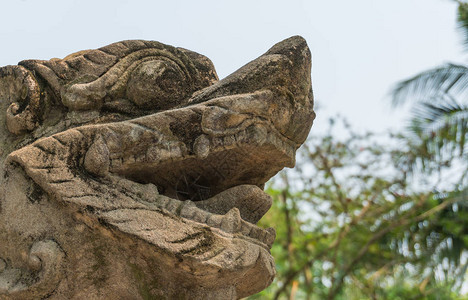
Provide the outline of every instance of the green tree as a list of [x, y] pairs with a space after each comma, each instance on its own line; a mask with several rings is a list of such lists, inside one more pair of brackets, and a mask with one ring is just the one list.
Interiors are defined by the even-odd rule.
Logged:
[[[251, 298], [266, 299], [461, 299], [459, 293], [467, 270], [468, 228], [468, 207], [466, 201], [466, 190], [433, 192], [437, 182], [427, 180], [426, 176], [445, 176], [445, 165], [435, 170], [441, 174], [418, 174], [422, 176], [408, 176], [408, 171], [412, 168], [401, 159], [412, 146], [411, 141], [402, 136], [393, 136], [385, 139], [371, 134], [360, 135], [353, 132], [348, 124], [332, 120], [327, 135], [308, 140], [299, 153], [298, 166], [293, 170], [284, 171], [270, 183], [268, 190], [274, 199], [274, 206], [261, 222], [263, 226], [272, 226], [276, 228], [278, 237], [272, 249], [272, 253], [276, 260], [278, 273], [275, 281], [267, 290]], [[341, 140], [334, 137], [337, 129], [342, 134], [347, 129], [347, 138]]]

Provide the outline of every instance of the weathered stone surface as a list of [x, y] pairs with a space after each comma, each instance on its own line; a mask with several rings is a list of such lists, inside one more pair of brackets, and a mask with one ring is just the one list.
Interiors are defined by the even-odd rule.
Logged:
[[80, 51], [63, 59], [21, 61], [19, 65], [0, 68], [0, 113], [0, 161], [0, 299], [236, 299], [259, 292], [270, 284], [275, 274], [275, 266], [269, 250], [275, 238], [274, 228], [262, 229], [255, 225], [271, 206], [271, 198], [263, 192], [263, 184], [284, 167], [294, 167], [296, 150], [306, 139], [314, 118], [310, 73], [311, 57], [306, 42], [300, 37], [293, 37], [275, 45], [266, 53], [219, 82], [211, 60], [197, 53], [151, 41], [123, 41], [95, 50]]

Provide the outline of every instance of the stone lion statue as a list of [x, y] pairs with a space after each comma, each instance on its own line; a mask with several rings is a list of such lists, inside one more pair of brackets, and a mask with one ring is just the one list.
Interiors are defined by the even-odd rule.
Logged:
[[311, 82], [311, 55], [304, 38], [294, 36], [273, 46], [269, 51], [220, 81], [211, 61], [198, 53], [152, 41], [135, 40], [118, 42], [98, 49], [81, 51], [60, 59], [22, 61], [17, 65], [0, 68], [0, 285], [0, 299], [238, 299], [261, 291], [271, 283], [275, 275], [275, 266], [270, 250], [275, 238], [275, 229], [261, 229], [256, 224], [271, 206], [271, 199], [263, 190], [264, 183], [283, 168], [295, 166], [295, 151], [306, 139], [314, 118]]

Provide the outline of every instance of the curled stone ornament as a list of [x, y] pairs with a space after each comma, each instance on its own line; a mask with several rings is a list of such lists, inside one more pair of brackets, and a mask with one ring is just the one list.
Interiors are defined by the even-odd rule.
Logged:
[[6, 111], [6, 126], [10, 132], [17, 135], [31, 131], [37, 127], [41, 119], [41, 93], [39, 85], [32, 73], [22, 66], [7, 66], [0, 69], [0, 97], [3, 101], [7, 101], [9, 105]]
[[262, 291], [275, 277], [275, 265], [270, 250], [276, 235], [273, 228], [263, 229], [256, 225], [271, 206], [272, 200], [263, 190], [264, 184], [281, 169], [294, 166], [296, 151], [307, 137], [314, 118], [311, 82], [311, 54], [304, 39], [296, 36], [276, 44], [264, 54], [224, 79], [219, 81], [211, 61], [198, 53], [152, 41], [122, 41], [98, 49], [81, 51], [61, 59], [21, 61], [18, 65], [0, 68], [0, 122], [0, 161], [0, 274], [0, 299], [238, 299]]
[[7, 264], [2, 259], [0, 262], [0, 298], [11, 299], [37, 299], [46, 297], [57, 288], [63, 274], [61, 267], [63, 263], [64, 255], [58, 244], [50, 240], [35, 242], [31, 247], [27, 261], [27, 269], [23, 269], [7, 268]]

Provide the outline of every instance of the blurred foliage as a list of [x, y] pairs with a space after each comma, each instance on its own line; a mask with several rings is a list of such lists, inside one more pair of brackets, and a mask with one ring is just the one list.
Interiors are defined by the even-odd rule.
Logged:
[[[283, 171], [268, 184], [268, 191], [273, 198], [273, 207], [259, 225], [277, 229], [277, 239], [271, 250], [277, 265], [277, 277], [271, 286], [250, 299], [468, 299], [461, 291], [468, 289], [468, 143], [468, 65], [449, 63], [423, 72], [397, 84], [392, 91], [393, 105], [400, 106], [410, 103], [414, 110], [406, 132], [385, 136], [355, 133], [345, 120], [337, 118], [331, 120], [328, 132], [324, 136], [310, 138], [298, 153], [296, 169]], [[458, 7], [457, 20], [466, 46], [468, 46], [468, 2], [456, 0]]]
[[[282, 171], [268, 186], [268, 192], [273, 198], [273, 207], [261, 221], [260, 226], [276, 228], [277, 239], [271, 251], [277, 265], [277, 276], [271, 287], [250, 299], [466, 299], [459, 294], [468, 269], [468, 191], [457, 168], [457, 176], [453, 176], [451, 164], [414, 169], [413, 158], [421, 149], [414, 149], [415, 141], [403, 135], [377, 136], [370, 134], [356, 134], [344, 120], [337, 118], [330, 121], [328, 133], [323, 136], [309, 139], [298, 153], [298, 163], [295, 169]], [[467, 161], [461, 165], [467, 172]], [[341, 138], [336, 138], [339, 131]]]

